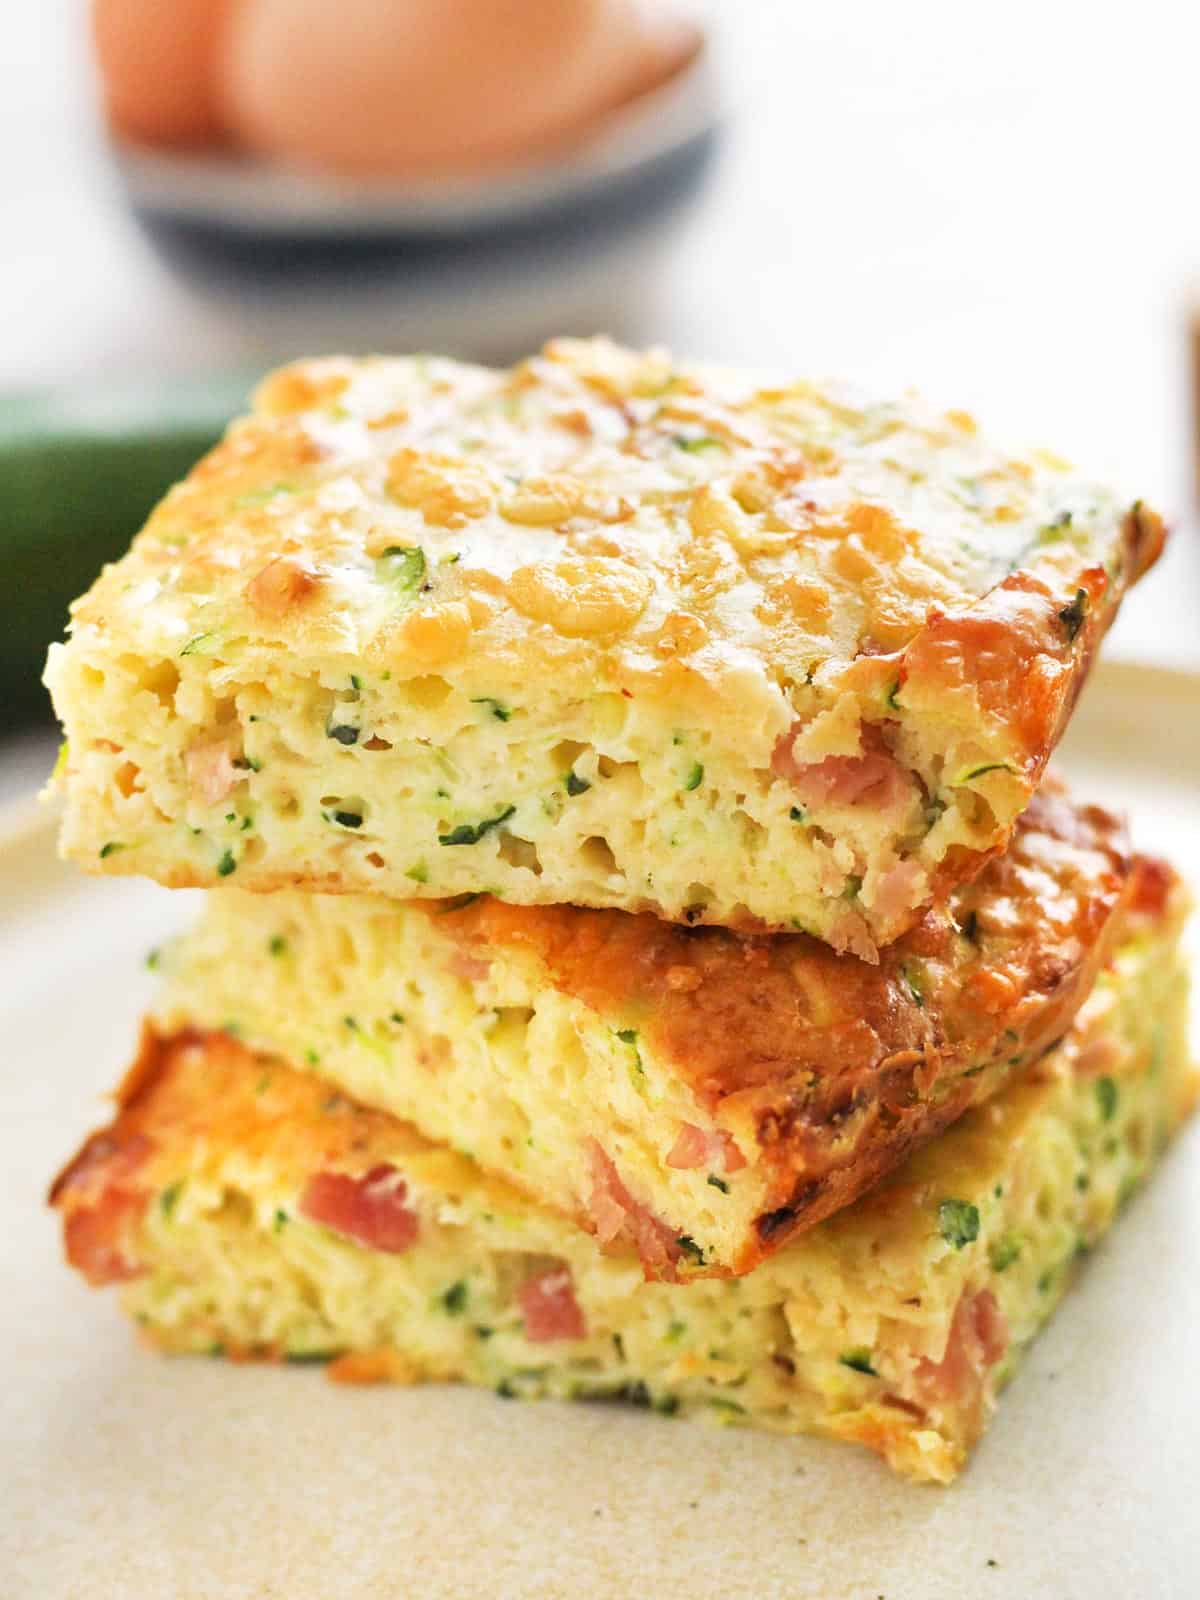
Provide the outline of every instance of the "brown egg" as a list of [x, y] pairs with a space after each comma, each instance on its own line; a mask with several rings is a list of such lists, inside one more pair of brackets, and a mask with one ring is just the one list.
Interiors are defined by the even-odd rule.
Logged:
[[92, 0], [92, 28], [107, 114], [114, 129], [131, 139], [150, 144], [199, 144], [218, 136], [220, 128], [216, 74], [222, 36], [233, 0]]
[[632, 0], [244, 0], [231, 23], [223, 76], [227, 121], [243, 144], [265, 155], [320, 169], [362, 174], [412, 175], [476, 170], [536, 155], [564, 142], [610, 107], [667, 77], [695, 50], [695, 30], [664, 7]]

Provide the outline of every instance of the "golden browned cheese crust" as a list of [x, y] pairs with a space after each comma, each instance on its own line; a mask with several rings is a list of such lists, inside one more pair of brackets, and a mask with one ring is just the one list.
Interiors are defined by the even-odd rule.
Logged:
[[[264, 1058], [257, 1073], [251, 1071], [256, 1059], [237, 1041], [224, 1034], [187, 1031], [166, 1037], [144, 1024], [136, 1057], [116, 1090], [117, 1119], [106, 1128], [92, 1135], [52, 1183], [48, 1199], [69, 1214], [92, 1205], [115, 1188], [146, 1194], [154, 1191], [160, 1176], [156, 1158], [172, 1144], [213, 1136], [213, 1107], [220, 1107], [219, 1143], [253, 1160], [267, 1152], [282, 1171], [299, 1172], [334, 1165], [352, 1155], [368, 1160], [376, 1148], [395, 1154], [398, 1134], [415, 1150], [425, 1148], [424, 1141], [389, 1117], [330, 1093], [326, 1084], [291, 1071], [274, 1075], [266, 1101], [260, 1083], [268, 1064]], [[204, 1061], [203, 1083], [190, 1069], [198, 1058]]]
[[551, 985], [636, 1028], [650, 1051], [693, 1089], [715, 1121], [732, 1130], [740, 1148], [771, 1171], [768, 1198], [734, 1270], [744, 1274], [792, 1233], [838, 1210], [1061, 1038], [1108, 955], [1133, 878], [1122, 821], [1097, 806], [1074, 806], [1052, 777], [1021, 819], [1009, 849], [882, 955], [878, 965], [840, 955], [805, 934], [749, 938], [715, 928], [684, 929], [652, 918], [568, 907], [518, 908], [485, 898], [439, 919], [475, 952], [511, 945], [535, 950]]
[[802, 927], [840, 948], [871, 955], [1003, 843], [1037, 783], [1124, 590], [1158, 555], [1163, 526], [1147, 508], [1120, 500], [1045, 454], [1011, 455], [983, 441], [968, 417], [816, 383], [774, 387], [598, 342], [561, 341], [503, 373], [430, 358], [306, 361], [266, 381], [250, 416], [163, 501], [129, 551], [74, 608], [71, 643], [53, 651], [48, 678], [68, 734], [66, 849], [93, 870], [147, 873], [171, 884], [285, 885], [427, 897], [491, 889], [515, 903], [587, 903], [751, 930]]

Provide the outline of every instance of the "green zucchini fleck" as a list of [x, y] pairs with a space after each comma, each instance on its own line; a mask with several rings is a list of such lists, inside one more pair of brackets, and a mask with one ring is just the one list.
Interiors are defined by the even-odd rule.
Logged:
[[675, 1242], [679, 1249], [698, 1265], [703, 1266], [705, 1262], [705, 1252], [696, 1242], [692, 1236], [685, 1234], [677, 1236]]
[[689, 453], [701, 453], [707, 450], [724, 448], [723, 441], [712, 435], [703, 434], [691, 436], [675, 435], [673, 441], [677, 448]]
[[905, 965], [900, 970], [900, 975], [902, 982], [914, 1004], [919, 1008], [923, 1008], [925, 1003], [924, 993], [921, 984], [921, 977], [911, 966]]
[[699, 762], [694, 762], [691, 767], [682, 787], [685, 792], [693, 791], [698, 788], [704, 778], [704, 766]]
[[237, 863], [231, 850], [226, 849], [221, 856], [217, 864], [216, 870], [218, 875], [223, 878], [232, 875], [236, 869]]
[[789, 816], [792, 821], [804, 824], [807, 820], [807, 811], [804, 807], [798, 806], [792, 806], [789, 812]]
[[1017, 1260], [1021, 1254], [1022, 1242], [1020, 1234], [1009, 1230], [991, 1244], [989, 1251], [989, 1261], [992, 1268], [996, 1273], [1003, 1272]]
[[735, 1415], [745, 1415], [745, 1409], [741, 1404], [725, 1396], [715, 1396], [710, 1399], [709, 1403], [712, 1408]]
[[941, 1237], [957, 1251], [977, 1239], [980, 1229], [980, 1216], [976, 1205], [959, 1199], [942, 1200], [938, 1207], [938, 1224]]
[[337, 810], [332, 813], [332, 820], [340, 826], [349, 829], [357, 829], [362, 826], [363, 817], [361, 813], [345, 810]]
[[461, 824], [455, 827], [447, 834], [438, 834], [439, 844], [444, 846], [471, 845], [478, 843], [489, 831], [499, 826], [515, 814], [516, 806], [510, 804], [494, 817], [483, 820], [476, 824]]
[[276, 1208], [274, 1214], [272, 1228], [275, 1233], [281, 1232], [285, 1227], [289, 1219], [286, 1212], [281, 1208]]
[[879, 1376], [871, 1361], [871, 1351], [866, 1347], [855, 1347], [841, 1354], [838, 1359], [841, 1364], [857, 1372], [874, 1377]]
[[468, 1293], [467, 1283], [463, 1280], [459, 1280], [449, 1287], [441, 1296], [441, 1303], [448, 1314], [455, 1315], [461, 1314], [466, 1305]]
[[983, 763], [961, 769], [951, 782], [950, 788], [960, 788], [986, 774], [998, 770], [1013, 772], [1010, 763], [998, 762]]
[[1112, 1077], [1106, 1076], [1096, 1079], [1095, 1090], [1102, 1122], [1110, 1122], [1116, 1113], [1119, 1095], [1117, 1084]]
[[424, 863], [419, 863], [411, 868], [406, 870], [405, 876], [416, 883], [425, 884], [428, 882], [428, 869]]
[[379, 575], [391, 588], [404, 595], [415, 594], [421, 587], [426, 577], [426, 557], [421, 547], [397, 546], [387, 547], [377, 561], [376, 568]]
[[328, 738], [332, 739], [345, 746], [352, 746], [356, 744], [361, 730], [357, 727], [348, 724], [334, 723], [330, 721], [326, 727], [326, 734]]
[[482, 892], [469, 892], [441, 902], [437, 908], [439, 912], [443, 914], [456, 912], [469, 906], [483, 897]]
[[164, 1217], [170, 1218], [174, 1210], [181, 1191], [183, 1187], [183, 1181], [180, 1180], [164, 1188], [160, 1195], [160, 1208]]
[[590, 790], [591, 786], [590, 782], [578, 776], [572, 769], [566, 775], [564, 782], [567, 794], [572, 797], [576, 797]]
[[99, 859], [103, 860], [127, 847], [123, 842], [113, 841], [109, 841], [103, 845], [98, 853]]
[[511, 709], [495, 698], [485, 696], [472, 698], [471, 703], [491, 707], [491, 715], [498, 720], [506, 723], [510, 720], [513, 713]]
[[644, 1093], [645, 1072], [640, 1050], [637, 1031], [633, 1029], [617, 1030], [617, 1038], [632, 1049], [633, 1059], [629, 1068], [630, 1079], [635, 1089], [640, 1093]]
[[210, 654], [215, 648], [216, 634], [212, 632], [206, 632], [194, 636], [183, 646], [179, 653], [181, 657]]
[[271, 956], [275, 957], [279, 957], [286, 953], [287, 949], [287, 941], [284, 936], [277, 934], [271, 937], [268, 943], [268, 949]]
[[707, 1184], [717, 1189], [724, 1194], [729, 1194], [729, 1186], [727, 1182], [715, 1174], [709, 1174], [707, 1177]]
[[1069, 510], [1064, 510], [1056, 515], [1051, 521], [1040, 528], [1037, 537], [1040, 544], [1057, 542], [1064, 538], [1067, 530], [1071, 528], [1074, 514]]

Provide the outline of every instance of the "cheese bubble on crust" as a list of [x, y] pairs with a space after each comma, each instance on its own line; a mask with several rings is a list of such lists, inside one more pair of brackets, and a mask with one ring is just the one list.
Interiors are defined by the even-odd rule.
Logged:
[[198, 927], [159, 955], [166, 981], [155, 1015], [162, 1030], [226, 1028], [367, 1104], [404, 1118], [612, 1243], [632, 1246], [652, 1278], [747, 1273], [791, 1235], [854, 1199], [917, 1147], [1033, 1064], [1064, 1032], [1107, 958], [1132, 876], [1122, 824], [1101, 809], [1074, 804], [1051, 778], [1021, 819], [1009, 850], [871, 964], [798, 934], [749, 937], [714, 928], [690, 929], [616, 911], [510, 906], [496, 900], [393, 903], [379, 897], [214, 893]]
[[514, 903], [607, 906], [747, 929], [801, 930], [869, 958], [1004, 841], [1035, 788], [1123, 591], [1158, 554], [1163, 528], [1147, 508], [1119, 500], [1046, 455], [1009, 455], [982, 440], [970, 419], [829, 384], [770, 387], [605, 343], [563, 340], [506, 372], [422, 357], [301, 363], [265, 381], [254, 410], [159, 506], [130, 549], [74, 607], [70, 642], [52, 649], [46, 677], [66, 733], [64, 851], [91, 870], [147, 874], [171, 885], [290, 886], [411, 898], [490, 892]]
[[330, 1376], [349, 1381], [467, 1380], [510, 1398], [621, 1396], [666, 1415], [858, 1441], [916, 1480], [947, 1482], [959, 1471], [994, 1410], [998, 1393], [1091, 1248], [1153, 1165], [1196, 1097], [1184, 1026], [1186, 979], [1176, 945], [1178, 910], [1159, 903], [1132, 915], [1119, 950], [1061, 1045], [1034, 1070], [915, 1155], [873, 1193], [795, 1240], [745, 1280], [647, 1284], [632, 1253], [606, 1254], [577, 1226], [482, 1173], [476, 1164], [222, 1034], [149, 1037], [114, 1124], [90, 1140], [54, 1186], [68, 1257], [93, 1283], [123, 1282], [125, 1307], [165, 1350], [329, 1363]]

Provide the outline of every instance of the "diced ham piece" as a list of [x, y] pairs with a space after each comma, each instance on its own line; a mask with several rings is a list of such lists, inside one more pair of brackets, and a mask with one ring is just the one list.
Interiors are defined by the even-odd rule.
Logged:
[[194, 747], [187, 752], [185, 759], [189, 787], [205, 804], [215, 805], [225, 800], [242, 776], [235, 767], [228, 747], [220, 742]]
[[308, 1180], [299, 1203], [300, 1214], [366, 1247], [388, 1253], [403, 1253], [417, 1241], [420, 1223], [418, 1214], [406, 1206], [407, 1186], [401, 1174], [391, 1165], [381, 1164], [372, 1168], [362, 1178], [334, 1172], [319, 1172]]
[[671, 1281], [676, 1277], [676, 1264], [682, 1252], [673, 1233], [630, 1195], [605, 1151], [593, 1140], [589, 1144], [592, 1184], [589, 1209], [597, 1237], [602, 1245], [607, 1245], [623, 1234], [630, 1240], [649, 1276]]
[[69, 1212], [64, 1223], [64, 1246], [67, 1259], [95, 1288], [126, 1281], [139, 1275], [141, 1271], [129, 1246], [131, 1234], [142, 1216], [146, 1201], [145, 1194], [118, 1187], [104, 1189], [97, 1204]]
[[721, 1169], [728, 1173], [739, 1170], [746, 1165], [745, 1158], [727, 1132], [723, 1130], [705, 1131], [693, 1124], [683, 1123], [665, 1163], [675, 1169], [693, 1169], [707, 1166], [713, 1169]]
[[690, 1123], [683, 1123], [671, 1150], [666, 1157], [667, 1165], [677, 1169], [691, 1169], [698, 1168], [713, 1161], [720, 1152], [718, 1137]]
[[518, 1299], [524, 1319], [525, 1335], [532, 1342], [548, 1342], [565, 1339], [579, 1339], [587, 1336], [586, 1322], [576, 1300], [570, 1270], [564, 1265], [548, 1270], [529, 1280], [520, 1288]]
[[598, 1178], [594, 1173], [592, 1191], [590, 1199], [590, 1211], [597, 1238], [602, 1246], [606, 1246], [614, 1241], [624, 1229], [627, 1215], [625, 1206], [618, 1201], [610, 1190], [606, 1179]]
[[878, 949], [871, 937], [865, 921], [857, 912], [848, 909], [832, 920], [827, 935], [827, 942], [839, 954], [849, 953], [870, 964], [878, 964], [879, 958]]
[[925, 872], [915, 861], [901, 861], [882, 875], [875, 886], [871, 909], [878, 920], [885, 923], [891, 923], [904, 916], [913, 906], [921, 904], [927, 897], [928, 884]]
[[1009, 1336], [1005, 1319], [992, 1292], [986, 1289], [972, 1294], [964, 1291], [956, 1306], [944, 1356], [938, 1364], [923, 1358], [918, 1364], [915, 1376], [919, 1390], [930, 1402], [970, 1407], [978, 1401], [988, 1368], [1000, 1360], [1007, 1349]]
[[95, 1287], [121, 1282], [139, 1274], [132, 1238], [146, 1206], [146, 1192], [137, 1186], [136, 1172], [153, 1150], [152, 1140], [140, 1133], [118, 1138], [107, 1132], [92, 1136], [78, 1155], [53, 1184], [50, 1198], [64, 1213], [64, 1245], [67, 1259]]
[[1152, 916], [1160, 916], [1165, 911], [1171, 892], [1177, 881], [1175, 871], [1164, 861], [1151, 857], [1138, 857], [1135, 864], [1134, 883], [1131, 900], [1133, 908]]
[[470, 982], [482, 981], [488, 977], [491, 961], [471, 954], [464, 950], [459, 950], [449, 957], [446, 965], [452, 973]]
[[816, 762], [798, 761], [794, 752], [795, 740], [804, 724], [796, 724], [778, 739], [772, 758], [772, 771], [788, 780], [802, 802], [816, 808], [833, 805], [853, 806], [864, 802], [879, 811], [908, 802], [913, 792], [912, 778], [883, 746], [879, 735], [864, 726], [863, 735], [864, 753], [859, 755], [829, 755]]
[[744, 1168], [748, 1164], [745, 1157], [733, 1139], [728, 1133], [722, 1132], [722, 1137], [724, 1144], [724, 1169], [727, 1174], [731, 1174]]

